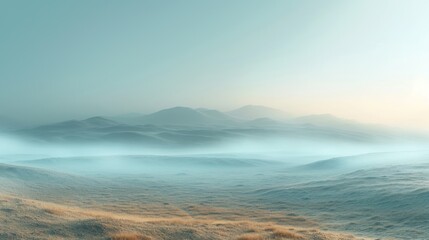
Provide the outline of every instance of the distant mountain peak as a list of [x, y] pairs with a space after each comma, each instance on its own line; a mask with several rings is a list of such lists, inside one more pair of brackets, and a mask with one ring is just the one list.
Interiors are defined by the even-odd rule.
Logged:
[[112, 120], [99, 116], [94, 116], [96, 117], [91, 117], [84, 120], [82, 122], [89, 124], [100, 126], [104, 126], [117, 125], [118, 123]]
[[183, 115], [188, 114], [197, 115], [198, 113], [199, 112], [191, 108], [187, 107], [180, 106], [176, 106], [176, 107], [169, 108], [160, 110], [154, 113], [147, 115], [149, 116], [165, 114], [181, 114]]
[[160, 110], [157, 112], [164, 111], [196, 111], [192, 108], [183, 106], [177, 106], [173, 107]]
[[242, 119], [248, 120], [252, 120], [260, 118], [270, 118], [276, 120], [281, 120], [290, 118], [291, 116], [290, 114], [278, 109], [273, 108], [259, 105], [246, 105], [237, 109], [227, 112], [230, 116], [236, 117]]
[[193, 126], [210, 125], [220, 125], [228, 123], [233, 123], [234, 119], [227, 115], [217, 110], [201, 108], [195, 109], [188, 107], [178, 106], [161, 110], [145, 116], [141, 118], [141, 123], [149, 124], [162, 125], [189, 125]]
[[93, 116], [95, 117], [91, 117], [83, 120], [84, 121], [112, 121], [108, 119], [100, 116]]
[[141, 118], [142, 123], [148, 124], [163, 125], [196, 125], [205, 124], [207, 120], [205, 116], [201, 113], [194, 109], [187, 107], [178, 106], [170, 108], [161, 110], [151, 114], [145, 116]]
[[247, 122], [248, 125], [263, 126], [267, 126], [280, 125], [281, 123], [270, 118], [264, 117], [263, 118], [259, 118], [251, 120]]

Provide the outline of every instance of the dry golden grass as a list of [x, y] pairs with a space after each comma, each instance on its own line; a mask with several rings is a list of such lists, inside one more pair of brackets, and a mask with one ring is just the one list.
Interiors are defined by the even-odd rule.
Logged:
[[[225, 220], [205, 218], [197, 218], [190, 216], [180, 218], [176, 217], [147, 217], [143, 215], [121, 214], [100, 210], [84, 208], [15, 197], [8, 197], [0, 194], [0, 204], [3, 209], [7, 209], [17, 214], [9, 215], [6, 211], [0, 212], [0, 222], [5, 222], [2, 226], [4, 233], [19, 234], [16, 239], [27, 239], [33, 237], [35, 231], [41, 234], [38, 238], [43, 239], [83, 239], [87, 238], [96, 239], [127, 240], [149, 240], [162, 239], [166, 240], [187, 239], [211, 239], [215, 240], [226, 239], [245, 240], [308, 239], [332, 240], [337, 239], [346, 240], [357, 239], [350, 235], [322, 231], [311, 228], [296, 227], [292, 225], [280, 225], [274, 222], [265, 221], [263, 222], [251, 220]], [[97, 238], [92, 238], [95, 230], [99, 231]], [[37, 229], [35, 229], [34, 220], [44, 224], [37, 225]], [[56, 237], [50, 233], [60, 233]]]
[[245, 234], [243, 235], [238, 237], [237, 240], [264, 240], [264, 237], [260, 236], [262, 235], [256, 234]]
[[43, 209], [46, 213], [54, 215], [63, 215], [65, 214], [63, 210], [56, 208], [47, 208]]
[[118, 233], [113, 235], [109, 238], [112, 240], [151, 240], [154, 239], [148, 236], [143, 236], [139, 234], [135, 233]]
[[272, 233], [273, 237], [278, 238], [295, 239], [303, 239], [305, 238], [301, 235], [287, 230], [281, 229], [277, 229]]

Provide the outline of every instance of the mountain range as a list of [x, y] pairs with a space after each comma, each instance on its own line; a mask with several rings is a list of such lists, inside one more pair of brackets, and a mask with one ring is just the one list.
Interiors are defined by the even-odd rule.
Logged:
[[202, 108], [176, 107], [165, 109], [149, 114], [129, 114], [109, 117], [97, 116], [82, 120], [73, 120], [10, 131], [14, 135], [39, 142], [60, 143], [117, 143], [129, 145], [143, 145], [162, 147], [207, 146], [217, 144], [242, 140], [251, 141], [266, 141], [266, 139], [305, 139], [315, 141], [368, 142], [376, 142], [394, 139], [398, 136], [390, 129], [379, 126], [359, 123], [354, 121], [343, 119], [327, 114], [296, 117], [277, 109], [260, 106], [248, 105], [232, 111], [226, 112]]
[[144, 124], [167, 125], [187, 125], [196, 126], [219, 125], [227, 125], [234, 124], [246, 121], [250, 121], [259, 118], [269, 118], [275, 120], [284, 120], [290, 118], [291, 115], [283, 111], [267, 107], [251, 105], [248, 105], [228, 112], [222, 112], [214, 109], [198, 108], [195, 109], [187, 107], [175, 107], [161, 110], [147, 115], [141, 114], [130, 114], [108, 117], [106, 117], [120, 122], [130, 124]]

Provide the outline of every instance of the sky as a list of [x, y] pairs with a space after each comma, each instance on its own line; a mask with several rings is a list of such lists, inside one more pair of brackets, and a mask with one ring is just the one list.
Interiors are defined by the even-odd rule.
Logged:
[[355, 120], [429, 130], [429, 13], [429, 1], [421, 0], [329, 0], [325, 1], [297, 0], [224, 0], [208, 1], [192, 0], [174, 1], [152, 0], [126, 1], [48, 0], [0, 0], [0, 115], [31, 122], [54, 121], [83, 118], [96, 115], [112, 115], [130, 112], [149, 112], [173, 106], [205, 107], [226, 110], [249, 104], [264, 105], [281, 109], [296, 115], [327, 113]]

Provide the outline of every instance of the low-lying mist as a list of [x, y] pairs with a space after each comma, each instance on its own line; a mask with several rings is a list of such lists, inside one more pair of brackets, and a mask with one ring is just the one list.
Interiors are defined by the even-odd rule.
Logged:
[[334, 139], [272, 137], [266, 136], [260, 139], [246, 138], [227, 140], [213, 144], [191, 146], [170, 148], [168, 146], [157, 146], [147, 145], [143, 143], [136, 145], [129, 145], [121, 143], [91, 142], [56, 143], [48, 142], [37, 142], [9, 134], [2, 134], [0, 137], [0, 155], [39, 155], [65, 157], [84, 156], [138, 155], [236, 155], [269, 156], [281, 160], [282, 155], [288, 156], [299, 155], [352, 155], [376, 152], [388, 152], [413, 151], [426, 150], [429, 145], [427, 141], [415, 141], [375, 142], [353, 142]]
[[29, 129], [13, 131], [0, 135], [0, 193], [23, 197], [40, 201], [106, 211], [111, 216], [122, 219], [125, 213], [129, 219], [139, 219], [143, 216], [188, 217], [213, 221], [253, 221], [305, 227], [311, 226], [333, 231], [344, 231], [367, 237], [398, 237], [402, 239], [424, 239], [429, 237], [426, 227], [429, 223], [429, 213], [425, 205], [429, 200], [429, 143], [426, 136], [364, 128], [350, 129], [302, 125], [260, 126], [182, 126], [124, 125], [108, 122], [108, 126], [100, 126], [100, 118], [95, 125], [92, 118], [91, 123], [69, 122]]

